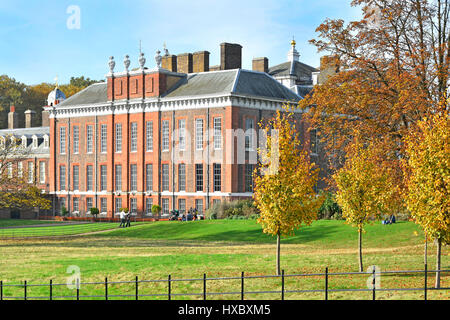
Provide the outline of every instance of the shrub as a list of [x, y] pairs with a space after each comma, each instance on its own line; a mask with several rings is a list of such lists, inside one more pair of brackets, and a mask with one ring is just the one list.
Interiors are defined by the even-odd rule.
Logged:
[[94, 216], [97, 216], [99, 213], [99, 209], [95, 207], [91, 207], [93, 208], [90, 208], [90, 214]]
[[159, 216], [160, 213], [162, 209], [161, 206], [154, 204], [156, 205], [152, 205], [151, 212], [152, 210], [152, 213], [158, 216]]
[[[324, 201], [318, 212], [318, 219], [325, 219], [342, 220], [342, 211], [341, 209], [335, 200], [334, 195], [330, 192], [326, 192]], [[322, 195], [325, 192], [321, 191]]]
[[63, 217], [68, 215], [68, 211], [65, 206], [62, 206], [61, 210], [61, 214]]
[[218, 203], [214, 205], [205, 212], [206, 218], [211, 219], [238, 219], [238, 217], [247, 218], [258, 216], [259, 213], [252, 200], [237, 200], [235, 201], [227, 201]]

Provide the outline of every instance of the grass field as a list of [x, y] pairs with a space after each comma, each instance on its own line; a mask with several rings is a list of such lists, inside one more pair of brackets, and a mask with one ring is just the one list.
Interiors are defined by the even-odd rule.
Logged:
[[[239, 277], [242, 271], [249, 276], [275, 274], [275, 239], [262, 233], [259, 225], [253, 220], [220, 220], [214, 221], [180, 222], [159, 222], [134, 226], [128, 229], [117, 229], [90, 235], [59, 239], [0, 240], [0, 279], [6, 284], [21, 284], [24, 279], [30, 284], [47, 283], [52, 279], [54, 283], [66, 283], [68, 266], [75, 265], [81, 269], [81, 282], [103, 282], [106, 276], [111, 281], [133, 281], [137, 275], [141, 279], [166, 279], [169, 274], [175, 279], [188, 278], [202, 279], [204, 272], [209, 277]], [[329, 266], [329, 272], [357, 272], [357, 230], [339, 221], [317, 221], [310, 227], [303, 227], [293, 236], [282, 240], [281, 262], [286, 274], [301, 273], [321, 273]], [[382, 271], [393, 270], [423, 270], [423, 235], [417, 226], [409, 222], [401, 222], [394, 225], [385, 226], [378, 223], [367, 227], [363, 240], [363, 246], [365, 268], [376, 264]], [[381, 275], [381, 288], [423, 288], [423, 275]], [[324, 276], [286, 278], [285, 290], [324, 289]], [[329, 280], [329, 288], [365, 289], [368, 275], [347, 276], [332, 276]], [[245, 285], [246, 291], [281, 290], [280, 278], [264, 279], [246, 279]], [[240, 290], [240, 279], [208, 281], [208, 292], [227, 292]], [[172, 294], [201, 293], [203, 286], [202, 281], [172, 282]], [[423, 292], [408, 291], [404, 292], [391, 291], [377, 293], [377, 299], [423, 299]], [[140, 284], [139, 294], [166, 294], [167, 282]], [[329, 299], [371, 299], [371, 292], [336, 292], [329, 295]], [[134, 294], [134, 283], [109, 284], [109, 294]], [[80, 295], [104, 295], [103, 284], [82, 285]], [[323, 299], [323, 293], [287, 293], [285, 299]], [[28, 296], [48, 296], [49, 287], [28, 287]], [[23, 287], [4, 287], [4, 296], [23, 296]], [[280, 299], [280, 294], [247, 294], [245, 299]], [[429, 299], [449, 299], [450, 291], [428, 292]], [[442, 269], [450, 269], [450, 259], [448, 247], [443, 247]], [[74, 291], [62, 286], [54, 288], [54, 295], [74, 295]], [[435, 266], [434, 245], [430, 243], [428, 262], [431, 270]], [[211, 299], [239, 299], [240, 295], [220, 295], [207, 297]], [[441, 287], [450, 287], [450, 274], [443, 275]], [[175, 296], [176, 299], [200, 299], [201, 296]], [[429, 274], [429, 287], [433, 287], [434, 275]], [[152, 298], [166, 299], [165, 295]]]
[[42, 220], [35, 220], [15, 219], [0, 219], [0, 228], [9, 227], [26, 226], [35, 225], [56, 224], [61, 223], [60, 221]]
[[[90, 233], [114, 229], [118, 228], [118, 223], [85, 223], [81, 224], [69, 223], [70, 224], [54, 225], [49, 226], [48, 224], [44, 226], [17, 228], [10, 228], [0, 229], [0, 237], [43, 237], [64, 236], [85, 234]], [[142, 223], [134, 223], [134, 225], [138, 225]]]

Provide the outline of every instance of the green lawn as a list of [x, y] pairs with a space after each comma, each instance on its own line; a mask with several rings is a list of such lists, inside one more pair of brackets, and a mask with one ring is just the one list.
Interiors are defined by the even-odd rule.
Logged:
[[[118, 228], [119, 223], [85, 223], [83, 224], [70, 224], [56, 225], [37, 227], [28, 227], [20, 228], [0, 229], [0, 237], [41, 237], [64, 236], [84, 234], [94, 232], [96, 232]], [[132, 223], [136, 227], [143, 223]]]
[[[148, 239], [171, 240], [229, 241], [234, 242], [257, 243], [273, 243], [275, 238], [263, 233], [260, 225], [254, 220], [204, 220], [192, 222], [181, 222], [175, 221], [159, 222], [138, 226], [132, 229], [119, 229], [101, 234], [100, 237], [122, 237]], [[357, 229], [341, 221], [325, 220], [315, 221], [311, 226], [305, 226], [296, 231], [295, 235], [283, 238], [281, 243], [290, 244], [304, 244], [316, 246], [325, 246], [329, 248], [347, 248], [351, 242], [357, 241]], [[383, 248], [390, 247], [421, 244], [423, 234], [418, 226], [411, 222], [401, 222], [391, 225], [383, 225], [379, 222], [366, 226], [366, 232], [363, 236], [363, 240], [366, 246]]]
[[[219, 220], [214, 221], [180, 222], [158, 222], [133, 226], [127, 229], [117, 229], [117, 224], [113, 224], [114, 230], [90, 235], [69, 238], [23, 239], [0, 240], [0, 279], [6, 284], [22, 284], [24, 279], [30, 284], [48, 283], [51, 279], [56, 283], [66, 283], [68, 275], [67, 268], [74, 265], [81, 269], [81, 282], [101, 282], [98, 284], [87, 284], [82, 286], [80, 292], [82, 298], [86, 295], [104, 295], [104, 277], [112, 281], [133, 281], [137, 275], [140, 279], [167, 279], [169, 274], [175, 279], [202, 279], [204, 272], [209, 277], [239, 277], [243, 270], [247, 276], [273, 275], [275, 271], [275, 238], [262, 234], [260, 226], [251, 220]], [[317, 221], [310, 227], [301, 228], [294, 236], [282, 240], [281, 263], [286, 274], [301, 273], [322, 273], [327, 266], [330, 272], [357, 272], [357, 230], [339, 221]], [[382, 271], [393, 270], [423, 270], [423, 235], [413, 223], [401, 222], [394, 225], [385, 226], [378, 223], [367, 227], [364, 237], [363, 258], [365, 269], [376, 264]], [[422, 288], [424, 274], [404, 275], [382, 275], [381, 288]], [[322, 290], [324, 286], [324, 276], [285, 278], [285, 290]], [[342, 276], [330, 276], [329, 283], [330, 289], [344, 288], [348, 289], [367, 288], [367, 275]], [[177, 294], [173, 299], [202, 299], [198, 296], [182, 295], [188, 293], [201, 293], [203, 289], [202, 281], [172, 282], [172, 293]], [[280, 278], [252, 279], [245, 279], [245, 291], [281, 290]], [[240, 279], [208, 281], [208, 292], [238, 292], [240, 288]], [[423, 291], [412, 291], [402, 292], [391, 291], [377, 293], [377, 299], [423, 299]], [[167, 282], [144, 283], [138, 288], [141, 294], [167, 294]], [[329, 295], [330, 299], [371, 299], [371, 292], [334, 292]], [[134, 282], [120, 284], [110, 284], [108, 288], [109, 294], [128, 294], [133, 297], [135, 291]], [[286, 293], [286, 299], [323, 299], [323, 293], [291, 293]], [[34, 286], [27, 289], [28, 297], [48, 295], [48, 286]], [[22, 297], [24, 290], [23, 286], [4, 287], [4, 296]], [[245, 299], [280, 299], [280, 293], [247, 294]], [[449, 290], [428, 292], [429, 299], [450, 299]], [[442, 267], [450, 270], [450, 259], [448, 247], [443, 247]], [[54, 290], [54, 295], [74, 295], [75, 291], [59, 285]], [[435, 264], [435, 246], [430, 243], [428, 262], [431, 270]], [[208, 299], [240, 299], [239, 294], [208, 296]], [[450, 287], [450, 274], [442, 274], [442, 287]], [[167, 295], [141, 298], [142, 299], [167, 299]], [[429, 274], [429, 287], [433, 286], [433, 274]], [[95, 227], [108, 224], [89, 224]], [[65, 228], [61, 226], [53, 229]]]
[[36, 220], [16, 219], [0, 219], [0, 228], [6, 227], [27, 226], [31, 225], [52, 224], [56, 224], [61, 223], [60, 221], [44, 220]]

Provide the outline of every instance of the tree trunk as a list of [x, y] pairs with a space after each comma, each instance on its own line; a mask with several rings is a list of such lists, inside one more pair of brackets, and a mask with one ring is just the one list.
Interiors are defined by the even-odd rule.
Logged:
[[428, 254], [427, 253], [428, 245], [427, 234], [425, 234], [425, 242], [424, 257], [424, 264], [428, 265], [427, 264], [427, 258]]
[[359, 272], [363, 272], [363, 268], [362, 253], [362, 229], [360, 228], [358, 228], [358, 242], [359, 252], [358, 256], [359, 264]]
[[276, 261], [277, 275], [279, 275], [281, 274], [280, 261], [280, 241], [281, 236], [279, 232], [278, 231], [277, 238], [277, 251], [276, 255], [277, 255]]
[[436, 264], [436, 268], [437, 272], [436, 273], [435, 288], [440, 288], [440, 279], [441, 261], [441, 247], [442, 243], [441, 242], [441, 238], [437, 239], [437, 243]]

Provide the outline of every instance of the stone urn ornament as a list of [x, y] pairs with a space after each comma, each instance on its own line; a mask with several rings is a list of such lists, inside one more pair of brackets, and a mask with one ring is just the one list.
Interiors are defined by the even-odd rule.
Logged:
[[140, 65], [141, 70], [144, 70], [144, 65], [145, 67], [146, 60], [144, 56], [144, 52], [143, 54], [141, 51], [140, 56], [138, 60]]
[[129, 70], [130, 62], [129, 55], [125, 55], [124, 61], [125, 71], [128, 72]]
[[109, 65], [111, 75], [113, 73], [114, 73], [115, 64], [116, 64], [114, 60], [114, 58], [112, 55], [109, 59], [108, 65]]
[[160, 54], [161, 53], [158, 49], [156, 52], [155, 59], [156, 64], [158, 69], [162, 68], [161, 67], [162, 58]]

